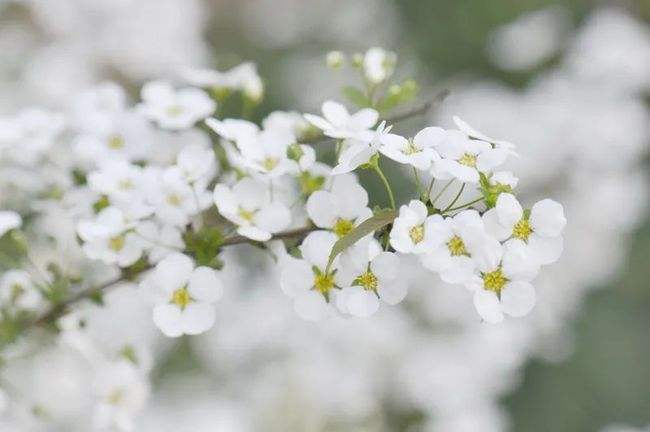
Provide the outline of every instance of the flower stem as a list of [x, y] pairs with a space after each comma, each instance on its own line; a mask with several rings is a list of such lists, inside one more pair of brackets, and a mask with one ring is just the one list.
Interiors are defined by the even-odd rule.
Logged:
[[451, 202], [446, 208], [442, 211], [443, 213], [449, 211], [458, 200], [463, 192], [466, 185], [467, 184], [463, 183], [454, 199]]
[[435, 205], [435, 204], [440, 197], [448, 188], [454, 181], [454, 179], [451, 179], [442, 189], [436, 196], [433, 200], [431, 205]]
[[378, 164], [373, 165], [373, 168], [382, 181], [387, 192], [389, 199], [391, 207], [393, 210], [396, 208], [395, 201], [392, 189], [386, 177], [381, 169]]
[[445, 210], [445, 212], [449, 212], [462, 209], [466, 207], [468, 207], [479, 202], [483, 200], [483, 197], [481, 197], [470, 202], [454, 207], [450, 208]]
[[420, 180], [418, 170], [414, 167], [413, 166], [413, 171], [418, 193], [421, 199], [424, 198], [424, 190], [422, 189], [422, 185]]

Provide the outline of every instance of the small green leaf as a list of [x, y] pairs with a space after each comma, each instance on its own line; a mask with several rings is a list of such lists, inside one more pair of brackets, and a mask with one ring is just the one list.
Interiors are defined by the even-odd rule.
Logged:
[[372, 102], [364, 93], [364, 92], [357, 88], [349, 86], [342, 88], [342, 93], [348, 100], [356, 105], [360, 108], [372, 107]]
[[397, 217], [398, 213], [396, 210], [388, 209], [383, 209], [376, 213], [375, 215], [363, 222], [337, 241], [334, 245], [330, 254], [326, 270], [329, 274], [329, 270], [335, 258], [341, 253], [367, 235], [393, 222], [393, 220]]
[[419, 89], [417, 83], [413, 80], [407, 80], [400, 84], [395, 84], [390, 86], [383, 99], [379, 102], [377, 107], [380, 112], [386, 112], [402, 104], [410, 101], [417, 96]]
[[110, 202], [107, 196], [103, 195], [101, 198], [96, 201], [93, 205], [93, 210], [96, 214], [100, 212], [102, 210], [110, 205]]
[[193, 255], [198, 265], [203, 266], [208, 266], [219, 270], [223, 264], [218, 257], [219, 252], [224, 240], [223, 234], [217, 227], [205, 226], [196, 232], [189, 231], [185, 233], [183, 237], [187, 251]]

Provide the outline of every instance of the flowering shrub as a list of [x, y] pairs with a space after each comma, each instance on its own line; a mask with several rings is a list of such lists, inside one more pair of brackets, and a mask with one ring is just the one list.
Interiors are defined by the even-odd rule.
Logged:
[[[455, 116], [456, 130], [429, 126], [411, 136], [395, 133], [398, 121], [423, 113], [436, 101], [404, 109], [418, 93], [414, 82], [391, 83], [396, 55], [378, 48], [352, 58], [352, 66], [360, 71], [363, 88], [346, 87], [344, 94], [359, 109], [353, 112], [337, 101], [324, 101], [321, 115], [274, 111], [259, 125], [241, 118], [218, 118], [219, 106], [239, 94], [247, 111], [262, 98], [261, 81], [251, 65], [228, 72], [186, 71], [185, 76], [198, 87], [177, 87], [167, 82], [149, 82], [141, 89], [142, 102], [128, 107], [123, 89], [107, 83], [78, 97], [69, 116], [34, 108], [2, 120], [2, 157], [16, 170], [51, 169], [57, 178], [36, 186], [36, 193], [51, 193], [76, 211], [76, 233], [86, 259], [108, 265], [117, 276], [97, 286], [51, 263], [48, 274], [33, 275], [17, 267], [2, 277], [4, 343], [12, 342], [34, 325], [52, 323], [85, 297], [100, 302], [103, 292], [124, 280], [141, 280], [139, 292], [153, 301], [152, 320], [166, 336], [202, 333], [213, 325], [223, 287], [220, 252], [231, 244], [252, 243], [273, 253], [281, 272], [280, 288], [292, 301], [296, 314], [307, 320], [322, 320], [335, 313], [369, 317], [383, 304], [396, 305], [406, 296], [408, 288], [399, 265], [410, 254], [446, 282], [461, 285], [474, 293], [474, 305], [481, 319], [491, 323], [528, 314], [536, 302], [533, 281], [543, 266], [556, 262], [562, 253], [565, 218], [562, 205], [547, 198], [525, 209], [514, 194], [519, 180], [511, 172], [498, 170], [508, 158], [517, 156], [514, 144], [485, 135]], [[12, 257], [29, 267], [30, 230], [20, 230], [21, 220], [35, 218], [39, 209], [18, 209], [0, 212], [1, 241], [14, 247]], [[413, 172], [414, 188], [409, 202], [397, 207], [391, 183], [381, 168], [384, 163], [396, 163]], [[384, 185], [389, 207], [370, 206], [368, 194], [354, 172], [361, 170], [373, 171]], [[180, 140], [177, 149], [162, 148], [160, 130]], [[347, 56], [337, 52], [327, 55], [328, 65], [341, 68]], [[71, 150], [64, 161], [54, 159], [58, 152]], [[334, 150], [333, 167], [318, 159], [330, 156]], [[465, 191], [474, 195], [469, 202], [460, 202]]]

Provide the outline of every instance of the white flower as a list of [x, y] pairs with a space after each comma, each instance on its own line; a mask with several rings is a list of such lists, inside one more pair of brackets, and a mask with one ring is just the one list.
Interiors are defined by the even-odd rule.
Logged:
[[397, 304], [403, 300], [407, 292], [407, 287], [404, 279], [399, 277], [399, 258], [395, 253], [383, 252], [377, 243], [376, 247], [365, 248], [365, 259], [354, 265], [354, 271], [348, 272], [345, 276], [337, 274], [337, 282], [343, 288], [336, 296], [336, 305], [342, 312], [361, 317], [367, 317], [372, 315], [379, 309], [379, 299], [391, 305]]
[[398, 162], [411, 165], [420, 170], [428, 170], [431, 166], [432, 162], [441, 158], [434, 148], [439, 142], [440, 138], [446, 133], [443, 129], [435, 127], [429, 127], [422, 130], [412, 139], [407, 139], [398, 135], [392, 134], [386, 134], [381, 139], [383, 145], [380, 147], [379, 151], [386, 156]]
[[79, 130], [91, 133], [98, 130], [105, 130], [112, 125], [116, 114], [126, 111], [127, 103], [127, 98], [126, 93], [123, 88], [112, 82], [104, 82], [80, 93], [73, 98], [71, 112], [71, 120], [72, 126]]
[[170, 225], [159, 225], [152, 221], [143, 221], [136, 226], [135, 231], [139, 237], [143, 240], [145, 249], [148, 251], [148, 261], [152, 263], [157, 263], [170, 254], [174, 252], [179, 252], [183, 250], [185, 246], [181, 232], [177, 227]]
[[13, 229], [18, 228], [22, 225], [22, 219], [20, 215], [13, 211], [5, 210], [0, 212], [0, 236], [1, 238], [4, 234]]
[[9, 270], [0, 277], [0, 301], [3, 306], [13, 305], [22, 310], [38, 310], [44, 303], [44, 299], [41, 293], [34, 284], [30, 275], [25, 270]]
[[463, 132], [455, 130], [448, 130], [442, 138], [436, 148], [442, 159], [435, 161], [433, 166], [432, 173], [436, 178], [456, 178], [463, 182], [474, 183], [479, 182], [479, 172], [488, 173], [504, 162], [510, 154], [508, 150], [495, 148], [488, 142], [470, 139]]
[[228, 119], [220, 120], [213, 118], [209, 118], [205, 120], [206, 125], [212, 129], [216, 133], [225, 139], [234, 142], [256, 136], [259, 131], [259, 127], [255, 124], [246, 120], [236, 119]]
[[136, 262], [142, 254], [144, 246], [140, 238], [132, 232], [133, 224], [127, 220], [122, 211], [118, 208], [110, 206], [100, 211], [94, 220], [83, 220], [79, 222], [77, 229], [80, 238], [84, 241], [83, 250], [89, 258], [100, 260], [107, 264], [116, 264], [122, 267], [126, 267]]
[[494, 173], [489, 179], [490, 185], [495, 186], [502, 186], [502, 187], [506, 186], [512, 189], [516, 188], [519, 180], [518, 178], [514, 176], [512, 172], [508, 171], [500, 171]]
[[99, 170], [93, 172], [88, 175], [88, 184], [91, 189], [96, 192], [107, 196], [111, 202], [116, 201], [126, 205], [133, 204], [133, 200], [138, 201], [144, 199], [144, 176], [142, 168], [123, 160], [117, 160], [113, 161], [109, 160], [101, 165]]
[[95, 128], [77, 136], [73, 144], [76, 152], [83, 160], [91, 161], [98, 165], [104, 163], [108, 160], [123, 160], [134, 162], [146, 159], [154, 142], [154, 130], [150, 123], [139, 113], [128, 111], [124, 111], [108, 116]]
[[98, 367], [94, 377], [93, 386], [93, 392], [97, 400], [93, 413], [93, 429], [102, 431], [115, 430], [126, 432], [135, 431], [135, 418], [145, 406], [150, 393], [149, 384], [141, 371], [133, 364], [124, 358], [114, 362], [104, 362]]
[[287, 151], [288, 147], [296, 141], [292, 135], [281, 130], [270, 130], [265, 129], [254, 136], [245, 137], [236, 141], [236, 144], [241, 154], [245, 166], [250, 169], [268, 176], [271, 178], [278, 177], [295, 169], [296, 163], [288, 158]]
[[268, 241], [272, 235], [285, 229], [291, 223], [291, 215], [289, 209], [279, 201], [272, 201], [266, 185], [248, 177], [239, 181], [231, 188], [222, 184], [217, 184], [214, 190], [214, 202], [220, 214], [236, 225], [239, 234], [257, 241]]
[[536, 258], [540, 264], [549, 264], [558, 260], [563, 250], [563, 240], [562, 233], [566, 223], [562, 205], [552, 200], [548, 199], [537, 202], [529, 212], [525, 212], [521, 205], [513, 195], [508, 193], [501, 193], [497, 199], [495, 208], [488, 210], [483, 217], [487, 231], [502, 241], [510, 238], [519, 240], [526, 244], [530, 254]]
[[332, 291], [336, 288], [334, 272], [337, 268], [338, 262], [336, 259], [330, 272], [326, 274], [326, 268], [330, 252], [337, 238], [333, 233], [325, 231], [316, 231], [309, 234], [304, 240], [300, 248], [302, 259], [289, 257], [282, 263], [280, 280], [282, 291], [293, 299], [294, 309], [299, 316], [305, 320], [316, 321], [326, 318], [332, 311], [329, 301]]
[[15, 116], [0, 120], [0, 151], [4, 150], [6, 157], [20, 165], [31, 166], [37, 163], [53, 145], [55, 140], [65, 127], [65, 120], [63, 115], [37, 108], [29, 108], [21, 111]]
[[309, 114], [305, 114], [305, 118], [315, 126], [322, 130], [325, 135], [336, 139], [359, 138], [363, 136], [376, 124], [379, 116], [378, 112], [370, 108], [363, 109], [352, 115], [348, 112], [344, 105], [333, 101], [325, 101], [322, 106], [322, 111], [325, 118]]
[[359, 134], [357, 138], [346, 139], [343, 143], [344, 148], [339, 157], [337, 165], [332, 169], [331, 174], [335, 175], [347, 173], [352, 171], [363, 164], [368, 163], [381, 147], [384, 138], [389, 135], [392, 126], [386, 127], [386, 122], [382, 121], [375, 131], [366, 131]]
[[366, 52], [363, 59], [363, 67], [365, 76], [369, 82], [375, 85], [382, 83], [392, 75], [394, 70], [397, 58], [395, 53], [383, 49], [378, 47], [373, 47]]
[[403, 253], [411, 253], [420, 254], [425, 253], [431, 250], [435, 244], [434, 231], [433, 226], [435, 219], [428, 217], [428, 211], [424, 203], [418, 200], [411, 200], [409, 204], [400, 206], [399, 216], [394, 220], [390, 235], [390, 245], [397, 251]]
[[147, 201], [154, 206], [156, 216], [164, 223], [179, 226], [185, 226], [190, 221], [190, 217], [199, 213], [209, 207], [211, 203], [210, 194], [202, 185], [196, 184], [191, 185], [187, 181], [181, 170], [177, 167], [172, 166], [162, 171], [151, 169], [147, 171]]
[[227, 89], [237, 91], [242, 91], [246, 97], [253, 101], [257, 102], [263, 97], [264, 89], [263, 83], [257, 72], [256, 64], [247, 62], [239, 65], [227, 71], [220, 71], [205, 69], [188, 69], [182, 72], [185, 80], [192, 85], [205, 88], [218, 89]]
[[306, 203], [307, 214], [317, 227], [332, 230], [338, 237], [342, 237], [352, 230], [358, 224], [372, 215], [372, 211], [368, 207], [368, 196], [366, 192], [353, 175], [348, 174], [334, 177], [330, 191], [322, 190], [312, 193]]
[[214, 151], [210, 148], [197, 143], [192, 143], [183, 147], [177, 157], [177, 165], [188, 182], [191, 183], [208, 176], [216, 174], [215, 156]]
[[449, 283], [464, 283], [472, 274], [475, 268], [475, 263], [472, 257], [474, 250], [480, 246], [486, 236], [482, 219], [478, 212], [474, 210], [465, 210], [452, 217], [443, 218], [440, 214], [431, 216], [427, 229], [431, 230], [432, 248], [425, 254], [421, 256], [422, 263], [426, 268], [439, 273], [442, 280]]
[[513, 317], [521, 317], [527, 315], [535, 305], [536, 297], [534, 287], [529, 283], [537, 275], [539, 267], [535, 259], [530, 256], [524, 243], [518, 240], [502, 245], [495, 239], [481, 243], [473, 255], [478, 270], [465, 285], [474, 292], [473, 302], [478, 313], [486, 322], [493, 323], [501, 322], [504, 317], [504, 313]]
[[155, 324], [166, 336], [177, 337], [184, 334], [195, 335], [205, 332], [213, 326], [215, 319], [215, 313], [214, 304], [222, 295], [223, 288], [221, 280], [213, 269], [206, 267], [195, 267], [194, 262], [184, 254], [174, 252], [158, 263], [155, 268], [141, 284], [141, 288], [147, 291], [154, 296], [156, 304], [153, 310], [153, 320]]
[[515, 154], [514, 151], [515, 145], [507, 141], [503, 140], [498, 140], [490, 137], [480, 132], [473, 128], [468, 124], [457, 116], [453, 116], [453, 120], [457, 127], [470, 138], [487, 142], [495, 145], [496, 148], [499, 148], [509, 150], [511, 154]]
[[262, 122], [264, 129], [282, 131], [293, 136], [296, 141], [301, 137], [310, 126], [310, 123], [306, 121], [303, 115], [294, 111], [274, 111], [266, 116]]
[[197, 122], [209, 116], [214, 112], [216, 105], [204, 91], [194, 88], [187, 88], [176, 90], [169, 83], [160, 81], [148, 82], [142, 89], [141, 94], [143, 102], [138, 105], [139, 110], [147, 117], [157, 123], [161, 128], [175, 130], [187, 129], [191, 127]]

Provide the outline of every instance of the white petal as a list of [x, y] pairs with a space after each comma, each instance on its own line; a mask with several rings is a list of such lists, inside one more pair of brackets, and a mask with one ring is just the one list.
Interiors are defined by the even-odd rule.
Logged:
[[389, 281], [397, 278], [399, 273], [400, 261], [396, 254], [388, 252], [382, 252], [373, 259], [370, 265], [370, 269], [375, 276], [381, 280]]
[[317, 266], [322, 271], [324, 271], [332, 248], [337, 239], [336, 235], [330, 232], [324, 231], [316, 231], [309, 234], [305, 239], [300, 247], [301, 252], [304, 259], [313, 265]]
[[325, 191], [316, 191], [310, 195], [305, 206], [310, 219], [314, 222], [315, 225], [321, 228], [332, 228], [339, 216], [339, 210], [338, 203], [332, 193]]
[[325, 101], [322, 106], [322, 111], [325, 117], [331, 124], [335, 126], [339, 126], [343, 124], [348, 120], [350, 116], [346, 108], [342, 104], [332, 101]]
[[304, 114], [305, 119], [313, 125], [318, 128], [322, 130], [327, 130], [332, 128], [333, 126], [332, 124], [323, 118], [319, 116], [308, 114]]
[[181, 312], [177, 305], [164, 304], [154, 307], [153, 312], [153, 320], [155, 325], [168, 337], [177, 337], [183, 334], [183, 330], [181, 324]]
[[380, 281], [378, 287], [378, 293], [381, 299], [386, 303], [390, 305], [395, 305], [399, 303], [406, 297], [408, 290], [408, 286], [404, 281], [399, 279], [395, 279], [387, 282]]
[[15, 212], [11, 211], [0, 211], [0, 237], [10, 230], [17, 228], [22, 224], [22, 220], [19, 214]]
[[485, 322], [492, 323], [498, 323], [503, 321], [503, 314], [501, 309], [501, 305], [497, 296], [494, 292], [481, 289], [479, 289], [474, 292], [473, 301], [474, 305], [478, 313]]
[[523, 218], [523, 208], [515, 197], [509, 193], [500, 193], [497, 199], [496, 206], [497, 214], [501, 225], [511, 230], [517, 222]]
[[563, 206], [554, 200], [549, 199], [545, 199], [536, 203], [531, 210], [530, 220], [531, 226], [536, 233], [543, 236], [554, 237], [561, 235], [567, 221], [564, 215]]
[[470, 258], [466, 256], [451, 257], [450, 263], [447, 267], [443, 268], [440, 274], [441, 279], [445, 282], [453, 284], [463, 284], [469, 281], [475, 273], [475, 262]]
[[363, 129], [368, 129], [373, 127], [376, 123], [380, 114], [376, 110], [368, 108], [365, 108], [352, 115], [351, 121], [356, 128]]
[[208, 303], [190, 303], [182, 313], [181, 320], [183, 332], [189, 335], [196, 335], [204, 332], [210, 329], [214, 325], [216, 313], [214, 306]]
[[312, 287], [314, 280], [314, 275], [310, 265], [307, 261], [290, 257], [289, 257], [282, 264], [280, 278], [280, 285], [283, 292], [290, 297], [295, 297], [307, 291]]
[[347, 307], [348, 313], [358, 317], [368, 317], [374, 314], [379, 309], [379, 302], [377, 297], [373, 292], [367, 291], [359, 287], [351, 287], [347, 299]]
[[551, 264], [557, 261], [560, 257], [563, 251], [563, 237], [560, 236], [556, 237], [542, 237], [533, 232], [528, 241], [528, 246], [533, 256], [538, 260], [540, 264], [545, 265]]
[[451, 256], [447, 247], [443, 245], [432, 250], [424, 254], [420, 255], [421, 262], [424, 267], [434, 272], [439, 272], [444, 269], [451, 265]]
[[237, 233], [252, 240], [264, 242], [270, 240], [272, 237], [271, 233], [255, 226], [241, 226], [237, 228]]
[[437, 127], [428, 127], [423, 129], [416, 134], [413, 141], [416, 146], [420, 148], [435, 147], [441, 144], [446, 138], [446, 132], [444, 129]]
[[294, 301], [294, 310], [301, 318], [310, 321], [319, 321], [327, 317], [329, 313], [329, 306], [324, 297], [318, 291], [308, 291], [298, 295]]
[[482, 172], [488, 172], [501, 165], [505, 162], [507, 158], [510, 153], [504, 149], [490, 149], [480, 153], [477, 158], [476, 165], [478, 170]]
[[506, 277], [511, 280], [531, 280], [535, 278], [539, 272], [539, 262], [525, 243], [518, 239], [511, 239], [506, 243], [502, 261], [503, 272]]
[[495, 270], [500, 264], [503, 254], [503, 247], [499, 241], [488, 235], [480, 236], [480, 239], [473, 239], [471, 246], [472, 254], [472, 258], [475, 262], [478, 269], [483, 272], [490, 272]]
[[276, 233], [281, 231], [288, 227], [291, 222], [291, 214], [289, 209], [284, 205], [277, 201], [262, 207], [259, 212], [255, 214], [255, 224], [261, 229], [272, 233]]
[[492, 208], [487, 211], [483, 214], [483, 221], [486, 232], [501, 241], [505, 240], [512, 235], [512, 227], [506, 227], [501, 224], [496, 208]]
[[191, 258], [181, 253], [173, 253], [168, 256], [157, 264], [155, 270], [155, 277], [156, 282], [165, 292], [170, 293], [184, 286], [189, 279], [194, 268], [194, 264]]
[[503, 312], [514, 317], [521, 317], [527, 315], [533, 308], [536, 302], [536, 295], [534, 287], [530, 283], [524, 282], [511, 282], [505, 286], [501, 293], [501, 303]]
[[216, 271], [208, 267], [201, 266], [195, 269], [190, 277], [188, 287], [188, 291], [192, 298], [201, 302], [205, 302], [210, 303], [215, 302], [220, 299], [223, 293], [223, 284]]
[[428, 213], [428, 210], [425, 204], [418, 200], [411, 200], [408, 206], [417, 215], [417, 219], [419, 223], [423, 223], [427, 217]]

